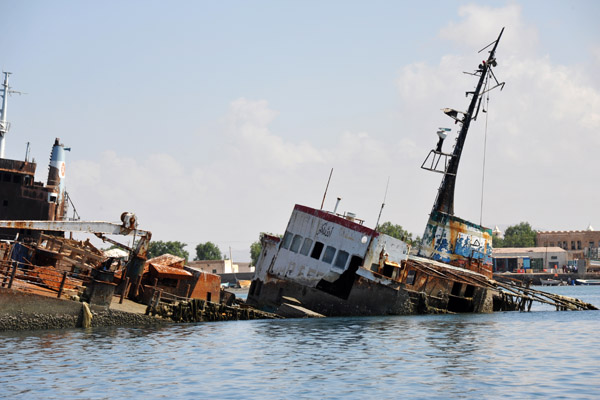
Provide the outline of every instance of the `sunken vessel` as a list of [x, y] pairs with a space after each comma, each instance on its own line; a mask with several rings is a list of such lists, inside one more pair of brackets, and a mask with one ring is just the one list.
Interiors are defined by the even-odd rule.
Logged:
[[[349, 213], [342, 215], [332, 212], [301, 205], [295, 205], [283, 237], [263, 235], [261, 239], [262, 248], [248, 295], [247, 304], [266, 310], [275, 310], [290, 303], [326, 316], [371, 315], [397, 315], [439, 313], [485, 313], [500, 310], [529, 310], [533, 299], [554, 304], [563, 304], [548, 294], [533, 293], [533, 289], [498, 283], [492, 279], [492, 230], [454, 216], [454, 190], [461, 155], [471, 122], [476, 120], [484, 94], [495, 88], [503, 88], [504, 84], [498, 81], [492, 69], [497, 66], [496, 50], [503, 33], [503, 28], [497, 39], [480, 51], [488, 50], [488, 56], [471, 75], [478, 77], [475, 90], [466, 92], [470, 99], [467, 111], [462, 112], [448, 108], [441, 110], [461, 126], [452, 153], [443, 152], [443, 143], [449, 129], [439, 128], [437, 146], [430, 151], [421, 168], [441, 173], [443, 177], [421, 242], [417, 249], [411, 249], [409, 243], [381, 233], [364, 225], [363, 221]], [[556, 305], [562, 309], [579, 309], [588, 307], [576, 307]]]

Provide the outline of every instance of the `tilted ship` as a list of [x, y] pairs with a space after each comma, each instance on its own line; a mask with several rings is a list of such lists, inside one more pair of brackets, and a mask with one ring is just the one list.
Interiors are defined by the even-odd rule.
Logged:
[[471, 97], [467, 112], [448, 109], [442, 110], [461, 126], [452, 153], [445, 153], [442, 149], [447, 130], [443, 128], [438, 131], [439, 140], [435, 149], [429, 153], [421, 168], [442, 173], [443, 177], [417, 255], [413, 255], [408, 243], [367, 227], [351, 214], [342, 215], [301, 205], [295, 206], [282, 239], [266, 234], [262, 239], [262, 251], [259, 257], [247, 301], [251, 305], [266, 309], [276, 309], [291, 298], [310, 310], [327, 316], [358, 315], [413, 314], [447, 312], [491, 312], [504, 307], [492, 277], [492, 233], [489, 229], [454, 216], [454, 190], [460, 158], [471, 121], [475, 120], [480, 109], [483, 95], [493, 89], [505, 85], [497, 80], [492, 70], [496, 65], [496, 49], [502, 35], [503, 29], [498, 38], [482, 51], [491, 47], [487, 59], [481, 63], [472, 75], [479, 77], [476, 88], [466, 94]]
[[[65, 219], [68, 203], [68, 195], [65, 189], [65, 151], [69, 150], [56, 138], [51, 152], [48, 176], [46, 184], [35, 181], [36, 163], [29, 160], [28, 148], [24, 160], [13, 160], [5, 158], [5, 139], [10, 127], [7, 117], [7, 106], [9, 93], [14, 93], [9, 86], [8, 80], [10, 73], [4, 71], [4, 80], [2, 86], [2, 108], [0, 118], [0, 220], [36, 220], [59, 221]], [[20, 239], [39, 234], [26, 229], [7, 229], [0, 229], [0, 239], [15, 239], [18, 233]]]

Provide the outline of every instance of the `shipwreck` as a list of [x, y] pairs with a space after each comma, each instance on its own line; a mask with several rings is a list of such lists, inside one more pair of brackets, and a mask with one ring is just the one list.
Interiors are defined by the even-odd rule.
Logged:
[[[65, 151], [70, 151], [56, 138], [52, 148], [46, 183], [34, 181], [37, 165], [29, 156], [29, 144], [24, 160], [5, 159], [5, 140], [10, 127], [7, 117], [8, 94], [14, 93], [8, 82], [10, 73], [4, 71], [4, 80], [1, 87], [2, 106], [0, 116], [0, 330], [44, 329], [87, 325], [142, 324], [170, 321], [182, 322], [239, 319], [274, 318], [274, 315], [242, 307], [235, 295], [221, 289], [221, 277], [186, 264], [185, 259], [168, 254], [146, 259], [152, 232], [138, 228], [137, 217], [131, 212], [122, 213], [120, 222], [81, 221], [66, 190], [65, 179], [66, 172]], [[73, 233], [91, 234], [119, 249], [121, 256], [113, 256], [97, 248], [87, 239], [83, 241], [73, 239]], [[115, 235], [129, 237], [133, 244], [129, 246], [110, 238]], [[68, 218], [68, 205], [72, 206], [73, 216]], [[92, 315], [100, 316], [92, 321]]]
[[343, 215], [302, 205], [295, 205], [283, 237], [264, 235], [261, 240], [262, 247], [248, 295], [247, 304], [269, 311], [275, 311], [292, 303], [305, 309], [327, 316], [424, 314], [431, 313], [486, 313], [502, 310], [528, 310], [534, 300], [556, 305], [557, 309], [596, 309], [575, 299], [562, 298], [525, 287], [495, 282], [492, 278], [492, 233], [490, 229], [454, 216], [454, 192], [460, 158], [471, 122], [475, 120], [481, 108], [483, 95], [496, 88], [502, 89], [504, 84], [497, 80], [493, 70], [497, 66], [496, 50], [503, 33], [503, 28], [497, 39], [480, 51], [490, 48], [488, 58], [480, 63], [472, 75], [479, 77], [475, 89], [466, 93], [470, 100], [467, 110], [463, 112], [448, 108], [442, 111], [461, 126], [452, 153], [443, 152], [443, 145], [448, 129], [440, 128], [436, 148], [430, 151], [421, 168], [441, 173], [443, 177], [417, 255], [406, 242], [381, 233], [364, 225], [363, 221], [348, 213]]

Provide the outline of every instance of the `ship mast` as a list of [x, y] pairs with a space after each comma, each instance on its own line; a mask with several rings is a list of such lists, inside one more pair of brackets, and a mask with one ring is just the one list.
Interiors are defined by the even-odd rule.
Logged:
[[[443, 111], [462, 125], [452, 155], [448, 164], [433, 207], [432, 212], [439, 212], [454, 216], [454, 197], [456, 177], [461, 155], [471, 121], [475, 117], [480, 105], [480, 98], [484, 84], [488, 75], [494, 76], [491, 68], [496, 66], [495, 52], [503, 32], [503, 27], [496, 41], [486, 47], [486, 48], [493, 44], [493, 48], [489, 53], [488, 59], [480, 64], [478, 71], [474, 74], [480, 76], [476, 89], [472, 92], [467, 92], [467, 95], [471, 94], [472, 98], [467, 111], [463, 113], [452, 109], [444, 109]], [[437, 145], [441, 153], [441, 143]], [[462, 114], [463, 118], [460, 120], [458, 114]], [[497, 86], [504, 86], [496, 81]]]
[[2, 107], [0, 119], [0, 159], [4, 159], [5, 155], [5, 136], [9, 129], [7, 121], [7, 112], [6, 114], [7, 106], [7, 97], [9, 93], [8, 76], [12, 73], [8, 72], [4, 72], [4, 81], [2, 87]]

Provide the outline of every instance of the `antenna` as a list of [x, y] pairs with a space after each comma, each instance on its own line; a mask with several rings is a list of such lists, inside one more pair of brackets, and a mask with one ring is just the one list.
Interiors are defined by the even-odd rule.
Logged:
[[383, 201], [380, 209], [376, 225], [375, 230], [377, 230], [379, 225], [380, 218], [384, 207], [385, 206], [385, 202], [387, 195], [389, 184], [390, 178], [388, 175], [387, 185], [386, 183], [386, 188]]
[[7, 99], [9, 94], [25, 94], [17, 91], [12, 91], [8, 83], [8, 77], [13, 73], [3, 71], [4, 77], [4, 81], [2, 84], [2, 108], [0, 116], [0, 158], [3, 159], [5, 155], [5, 136], [9, 129], [10, 129], [10, 125], [7, 121]]
[[321, 211], [323, 208], [325, 200], [329, 185], [333, 171], [333, 167], [330, 172], [330, 173], [327, 184], [324, 194], [320, 209]]
[[5, 149], [5, 136], [9, 129], [9, 125], [7, 122], [7, 100], [10, 89], [8, 82], [8, 78], [11, 73], [3, 71], [4, 75], [4, 81], [2, 85], [2, 108], [0, 118], [0, 158], [4, 159]]

